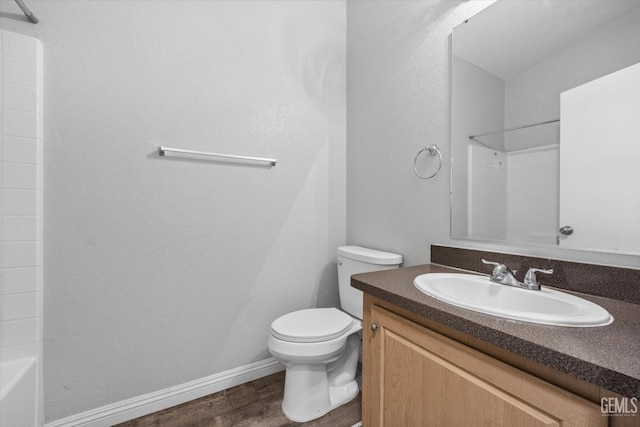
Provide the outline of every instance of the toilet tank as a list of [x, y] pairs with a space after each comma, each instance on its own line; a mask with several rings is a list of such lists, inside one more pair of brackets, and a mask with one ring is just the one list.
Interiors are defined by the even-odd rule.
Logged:
[[357, 246], [343, 246], [337, 248], [337, 259], [340, 301], [342, 309], [358, 319], [362, 319], [363, 313], [363, 292], [350, 286], [351, 275], [360, 273], [377, 271], [398, 268], [402, 261], [402, 256], [398, 254], [380, 251]]

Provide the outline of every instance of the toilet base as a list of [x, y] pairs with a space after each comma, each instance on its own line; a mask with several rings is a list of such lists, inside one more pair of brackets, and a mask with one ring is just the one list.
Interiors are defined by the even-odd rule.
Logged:
[[307, 422], [325, 415], [334, 409], [351, 401], [358, 396], [359, 390], [357, 382], [354, 380], [349, 383], [340, 387], [329, 387], [328, 400], [321, 396], [317, 396], [311, 401], [298, 399], [290, 397], [287, 400], [286, 392], [282, 405], [283, 412], [288, 419], [295, 422]]
[[331, 410], [336, 408], [351, 401], [356, 398], [359, 392], [359, 388], [356, 380], [353, 380], [352, 382], [341, 387], [333, 388], [335, 387], [330, 388], [330, 397], [332, 404]]
[[288, 419], [297, 422], [306, 422], [321, 417], [336, 408], [352, 400], [358, 395], [359, 389], [355, 376], [357, 368], [360, 339], [359, 333], [353, 333], [347, 340], [346, 346], [340, 357], [327, 365], [323, 363], [313, 364], [292, 364], [286, 368], [284, 394], [282, 405], [283, 412]]

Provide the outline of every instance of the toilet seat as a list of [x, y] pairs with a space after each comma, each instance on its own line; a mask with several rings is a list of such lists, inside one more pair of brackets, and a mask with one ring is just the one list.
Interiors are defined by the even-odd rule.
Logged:
[[268, 338], [268, 347], [271, 354], [287, 366], [293, 361], [296, 363], [330, 363], [341, 354], [349, 336], [360, 331], [362, 327], [361, 321], [354, 319], [350, 328], [345, 331], [342, 335], [332, 339], [323, 341], [302, 343], [298, 342], [287, 341], [277, 338], [272, 332]]
[[286, 314], [273, 321], [271, 327], [271, 332], [274, 337], [283, 341], [299, 343], [315, 343], [327, 341], [337, 338], [345, 334], [353, 325], [354, 319], [345, 313], [335, 308], [318, 308], [301, 310]]

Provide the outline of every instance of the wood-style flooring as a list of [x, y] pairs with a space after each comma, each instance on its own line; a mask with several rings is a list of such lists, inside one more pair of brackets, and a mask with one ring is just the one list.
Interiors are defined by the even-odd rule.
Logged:
[[318, 419], [305, 423], [295, 423], [287, 419], [282, 412], [281, 405], [284, 387], [284, 371], [272, 375], [158, 412], [120, 424], [114, 427], [147, 427], [156, 426], [179, 427], [247, 427], [251, 426], [262, 427], [295, 426], [350, 427], [359, 422], [361, 418], [361, 396]]

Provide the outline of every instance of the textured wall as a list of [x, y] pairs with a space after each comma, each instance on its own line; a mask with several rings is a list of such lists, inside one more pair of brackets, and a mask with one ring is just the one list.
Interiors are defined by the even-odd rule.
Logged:
[[[348, 1], [347, 6], [348, 28], [348, 148], [347, 189], [348, 195], [347, 238], [350, 243], [382, 248], [403, 254], [406, 266], [423, 263], [429, 259], [429, 243], [449, 241], [449, 187], [450, 183], [449, 104], [450, 35], [452, 28], [492, 2], [434, 1]], [[444, 164], [437, 176], [430, 180], [420, 180], [412, 170], [413, 158], [419, 150], [430, 144], [437, 144], [443, 153]], [[433, 157], [424, 161], [424, 168], [429, 168], [428, 161], [435, 162]]]
[[[346, 38], [344, 2], [60, 1], [29, 4], [41, 22], [36, 27], [24, 22], [14, 2], [2, 2], [2, 27], [35, 35], [43, 41], [45, 56], [45, 104], [44, 327], [46, 420], [52, 420], [269, 358], [266, 341], [272, 319], [293, 309], [337, 305], [336, 247], [345, 243], [345, 120]], [[278, 166], [271, 168], [157, 157], [157, 145], [278, 158]]]
[[[504, 81], [476, 66], [452, 54], [452, 74], [451, 103], [451, 140], [457, 142], [451, 145], [451, 156], [456, 159], [456, 164], [452, 167], [451, 174], [452, 204], [455, 208], [451, 216], [451, 228], [456, 236], [469, 236], [468, 226], [473, 219], [469, 211], [478, 212], [473, 207], [469, 208], [469, 199], [474, 195], [470, 194], [469, 155], [471, 151], [471, 145], [482, 147], [478, 144], [469, 144], [468, 136], [492, 130], [504, 128]], [[479, 138], [484, 143], [498, 150], [504, 151], [504, 134], [498, 134]], [[498, 197], [504, 200], [506, 184], [493, 191], [493, 197]], [[504, 225], [492, 228], [491, 232], [495, 233], [499, 228], [503, 231], [493, 236], [504, 235]], [[482, 150], [474, 150], [475, 155], [481, 155]], [[486, 203], [495, 203], [495, 200], [484, 199]], [[498, 202], [505, 207], [504, 202]], [[476, 189], [480, 188], [474, 185]]]

